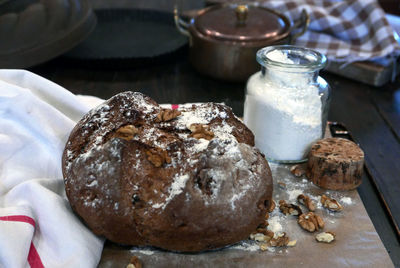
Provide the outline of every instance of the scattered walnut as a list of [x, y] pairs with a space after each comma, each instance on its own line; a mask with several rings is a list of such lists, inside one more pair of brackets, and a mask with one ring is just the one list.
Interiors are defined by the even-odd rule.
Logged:
[[189, 128], [189, 129], [192, 133], [188, 136], [198, 139], [204, 138], [203, 139], [209, 140], [213, 139], [214, 135], [214, 133], [210, 131], [210, 127], [207, 125], [199, 124], [195, 123], [197, 124], [191, 124]]
[[130, 261], [130, 262], [127, 266], [126, 268], [142, 268], [141, 262], [140, 261], [138, 257], [137, 256], [133, 256]]
[[311, 211], [315, 211], [316, 207], [314, 202], [313, 202], [311, 198], [306, 195], [300, 194], [297, 198], [298, 202], [304, 205]]
[[297, 241], [298, 240], [291, 240], [293, 241], [289, 241], [287, 245], [289, 247], [294, 247], [296, 245]]
[[279, 181], [278, 184], [279, 188], [281, 188], [283, 190], [287, 189], [286, 188], [286, 184], [282, 182]]
[[321, 198], [321, 202], [323, 206], [331, 211], [338, 212], [336, 211], [340, 211], [344, 208], [343, 207], [337, 200], [329, 198], [328, 196], [324, 195], [322, 195]]
[[266, 240], [268, 241], [272, 238], [274, 237], [274, 232], [271, 231], [264, 228], [257, 228], [257, 233], [261, 233], [265, 235], [266, 236]]
[[336, 236], [335, 233], [331, 232], [323, 232], [318, 234], [317, 233], [316, 237], [315, 237], [318, 242], [326, 243], [330, 243], [335, 240]]
[[180, 115], [181, 115], [181, 112], [175, 109], [162, 109], [157, 115], [155, 122], [159, 123], [160, 122], [165, 122], [170, 121], [174, 119]]
[[127, 140], [132, 140], [133, 138], [139, 131], [135, 126], [131, 125], [126, 125], [116, 130], [116, 132], [114, 136], [115, 137], [121, 138]]
[[292, 204], [287, 204], [284, 200], [280, 200], [279, 203], [279, 208], [283, 214], [284, 213], [286, 215], [292, 215], [297, 216], [302, 214], [302, 212], [299, 206]]
[[269, 218], [269, 214], [268, 212], [265, 214], [265, 218], [263, 219], [268, 220]]
[[286, 234], [285, 232], [282, 233], [276, 236], [278, 237], [273, 238], [269, 241], [269, 245], [272, 247], [278, 247], [287, 246], [289, 242], [289, 238]]
[[165, 163], [171, 163], [171, 158], [168, 156], [167, 151], [164, 150], [160, 148], [153, 148], [147, 151], [146, 150], [147, 159], [156, 167], [160, 167]]
[[271, 203], [269, 208], [268, 211], [269, 212], [271, 213], [275, 208], [276, 206], [276, 204], [274, 200], [271, 200]]
[[300, 215], [298, 219], [298, 224], [304, 229], [310, 232], [318, 231], [318, 230], [323, 228], [324, 227], [324, 223], [321, 217], [317, 215], [312, 212], [308, 212], [310, 213]]
[[306, 172], [306, 171], [303, 165], [295, 165], [290, 168], [290, 171], [294, 176], [299, 177], [303, 176]]
[[254, 234], [250, 234], [250, 239], [253, 240], [257, 241], [258, 242], [266, 242], [272, 238], [270, 237], [268, 237], [262, 233], [252, 233]]
[[263, 251], [264, 251], [268, 250], [269, 246], [269, 244], [267, 243], [263, 243], [260, 245], [260, 249]]

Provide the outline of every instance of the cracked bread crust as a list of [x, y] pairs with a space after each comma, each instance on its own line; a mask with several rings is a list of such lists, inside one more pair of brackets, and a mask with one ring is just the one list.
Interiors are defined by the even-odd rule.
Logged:
[[[260, 152], [254, 148], [254, 137], [250, 130], [234, 116], [230, 108], [221, 104], [209, 103], [194, 105], [184, 105], [179, 108], [180, 114], [172, 120], [162, 121], [156, 117], [164, 109], [147, 96], [136, 92], [124, 92], [113, 97], [84, 116], [71, 133], [63, 154], [62, 166], [67, 196], [73, 209], [93, 231], [96, 235], [102, 235], [114, 242], [129, 245], [149, 245], [175, 251], [194, 252], [224, 247], [246, 238], [262, 223], [271, 201], [272, 191], [272, 179], [268, 163]], [[204, 124], [215, 136], [210, 140], [191, 137], [190, 126], [194, 124]], [[136, 131], [128, 138], [122, 138], [115, 134], [119, 128], [129, 126]], [[160, 152], [168, 159], [156, 167], [150, 159], [149, 155]]]

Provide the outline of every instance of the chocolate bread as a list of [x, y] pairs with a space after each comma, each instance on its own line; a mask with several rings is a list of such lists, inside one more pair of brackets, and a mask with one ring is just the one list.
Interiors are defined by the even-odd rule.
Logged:
[[248, 237], [263, 221], [271, 200], [272, 192], [272, 183], [271, 172], [267, 162], [263, 156], [254, 146], [254, 137], [250, 130], [234, 116], [230, 108], [222, 104], [208, 103], [193, 105], [183, 105], [177, 111], [163, 108], [150, 98], [140, 93], [124, 92], [113, 97], [84, 116], [71, 133], [64, 150], [62, 163], [66, 192], [72, 208], [95, 233], [117, 243], [131, 245], [149, 245], [169, 250], [191, 252], [218, 248], [235, 243]]
[[349, 140], [341, 138], [326, 138], [320, 140], [313, 144], [309, 153], [307, 167], [306, 176], [315, 184], [325, 189], [334, 190], [352, 190], [356, 188], [361, 184], [364, 161], [364, 152], [353, 142]]

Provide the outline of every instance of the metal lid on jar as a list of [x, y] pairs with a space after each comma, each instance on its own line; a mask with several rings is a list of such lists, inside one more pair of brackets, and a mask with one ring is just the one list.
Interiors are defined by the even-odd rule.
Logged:
[[195, 19], [194, 23], [195, 29], [204, 35], [222, 41], [233, 41], [246, 42], [261, 41], [274, 42], [285, 38], [290, 34], [291, 23], [287, 17], [274, 10], [258, 6], [257, 4], [225, 4], [223, 5], [216, 5], [202, 11]]

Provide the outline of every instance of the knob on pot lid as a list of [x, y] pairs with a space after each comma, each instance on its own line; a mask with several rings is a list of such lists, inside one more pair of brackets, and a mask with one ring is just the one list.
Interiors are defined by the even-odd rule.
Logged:
[[204, 35], [210, 37], [223, 41], [238, 41], [243, 42], [250, 41], [263, 41], [274, 42], [282, 39], [288, 36], [290, 32], [291, 23], [287, 17], [274, 10], [258, 6], [257, 4], [224, 4], [213, 6], [204, 10], [195, 18], [194, 23], [195, 29]]

